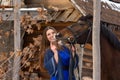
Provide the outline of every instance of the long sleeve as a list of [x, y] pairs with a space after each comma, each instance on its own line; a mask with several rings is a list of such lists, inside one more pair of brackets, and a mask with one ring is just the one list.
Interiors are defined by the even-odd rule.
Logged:
[[44, 61], [44, 66], [48, 71], [51, 77], [52, 76], [57, 74], [57, 66], [56, 68], [57, 65], [54, 59], [54, 56], [51, 50], [47, 50], [45, 54]]

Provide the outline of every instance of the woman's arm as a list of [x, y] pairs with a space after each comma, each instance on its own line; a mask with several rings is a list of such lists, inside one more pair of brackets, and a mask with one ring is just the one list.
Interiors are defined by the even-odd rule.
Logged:
[[45, 53], [44, 62], [44, 66], [48, 71], [51, 76], [54, 75], [56, 75], [57, 71], [57, 66], [54, 56], [55, 55], [51, 52], [53, 51], [48, 50], [50, 51], [48, 51]]

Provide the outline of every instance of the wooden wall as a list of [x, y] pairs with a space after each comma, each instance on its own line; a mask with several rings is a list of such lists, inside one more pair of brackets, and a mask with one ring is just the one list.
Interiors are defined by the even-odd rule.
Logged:
[[7, 53], [14, 50], [14, 35], [13, 26], [13, 22], [9, 21], [10, 22], [6, 21], [2, 21], [4, 22], [0, 24], [0, 53], [4, 53], [3, 52]]

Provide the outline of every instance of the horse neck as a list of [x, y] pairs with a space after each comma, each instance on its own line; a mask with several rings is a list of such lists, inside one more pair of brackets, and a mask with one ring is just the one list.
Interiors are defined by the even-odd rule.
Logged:
[[[118, 74], [120, 74], [120, 69], [119, 68], [120, 64], [119, 60], [120, 62], [120, 51], [112, 46], [112, 45], [108, 40], [108, 39], [101, 34], [100, 39], [100, 47], [101, 51], [100, 49], [101, 53], [101, 64], [102, 72], [101, 70], [102, 74], [102, 78], [104, 78], [101, 80], [120, 80], [120, 77], [118, 77]], [[105, 72], [107, 73], [104, 73]]]
[[114, 49], [108, 40], [101, 34], [100, 39], [100, 43], [101, 55], [105, 55], [103, 56], [106, 57], [104, 56], [109, 57], [107, 56], [111, 57], [110, 56], [112, 57], [112, 53], [114, 50]]

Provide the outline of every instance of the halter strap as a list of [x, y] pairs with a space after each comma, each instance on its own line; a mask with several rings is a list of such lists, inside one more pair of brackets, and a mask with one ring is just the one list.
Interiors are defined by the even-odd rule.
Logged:
[[89, 38], [90, 34], [92, 30], [92, 27], [90, 27], [86, 30], [78, 34], [71, 28], [73, 26], [66, 27], [68, 28], [66, 29], [70, 30], [73, 35], [73, 36], [76, 42], [77, 40], [76, 39], [85, 33], [89, 30], [89, 32], [86, 40], [85, 41], [84, 46], [86, 44]]

